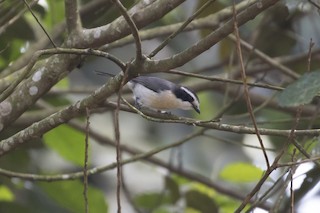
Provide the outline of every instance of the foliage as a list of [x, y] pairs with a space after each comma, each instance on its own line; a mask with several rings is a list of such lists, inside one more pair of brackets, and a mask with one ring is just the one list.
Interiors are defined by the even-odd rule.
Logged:
[[297, 106], [310, 103], [313, 99], [316, 95], [317, 96], [320, 90], [319, 81], [320, 77], [320, 73], [319, 71], [315, 71], [313, 72], [304, 74], [303, 76], [293, 83], [286, 87], [286, 89], [280, 93], [278, 97], [279, 103], [282, 106], [287, 106], [285, 107], [293, 106]]
[[234, 163], [230, 165], [228, 165], [221, 171], [220, 176], [222, 179], [233, 182], [249, 182], [258, 181], [261, 177], [263, 175], [263, 171], [260, 169], [252, 165], [245, 163], [237, 162], [239, 163]]

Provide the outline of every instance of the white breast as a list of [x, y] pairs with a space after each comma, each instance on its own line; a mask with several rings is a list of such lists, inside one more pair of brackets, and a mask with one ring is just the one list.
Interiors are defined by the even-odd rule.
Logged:
[[145, 107], [158, 110], [167, 110], [180, 108], [181, 109], [190, 109], [193, 107], [192, 106], [189, 102], [185, 102], [179, 99], [177, 99], [175, 95], [170, 91], [163, 91], [159, 93], [157, 93], [139, 84], [136, 84], [133, 88], [130, 84], [129, 86], [132, 90], [135, 98], [138, 103]]

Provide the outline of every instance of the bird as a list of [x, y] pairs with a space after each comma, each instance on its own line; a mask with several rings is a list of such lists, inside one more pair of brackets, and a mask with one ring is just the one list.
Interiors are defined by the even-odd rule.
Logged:
[[161, 78], [149, 76], [139, 76], [132, 79], [127, 83], [128, 87], [132, 90], [135, 104], [138, 109], [145, 108], [155, 111], [161, 112], [165, 112], [168, 110], [179, 109], [186, 110], [190, 110], [194, 109], [198, 113], [200, 114], [200, 104], [199, 99], [195, 92], [188, 88], [184, 86], [179, 85], [167, 80]]

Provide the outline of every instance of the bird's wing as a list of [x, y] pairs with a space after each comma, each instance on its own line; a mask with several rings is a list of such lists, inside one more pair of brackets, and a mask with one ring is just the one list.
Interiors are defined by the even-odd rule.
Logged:
[[139, 76], [131, 80], [133, 83], [137, 83], [142, 85], [147, 88], [153, 91], [158, 92], [165, 90], [171, 90], [177, 87], [175, 84], [167, 80], [158, 78], [156, 77]]

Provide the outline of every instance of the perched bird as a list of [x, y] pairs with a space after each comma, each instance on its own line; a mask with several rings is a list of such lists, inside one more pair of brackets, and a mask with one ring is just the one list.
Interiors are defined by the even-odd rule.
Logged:
[[193, 109], [200, 114], [199, 104], [199, 100], [197, 96], [193, 91], [186, 87], [178, 85], [174, 83], [167, 80], [156, 77], [144, 76], [141, 76], [131, 79], [127, 84], [132, 91], [135, 101], [136, 106], [139, 108], [143, 107], [154, 110], [161, 111], [176, 109], [180, 109], [187, 110]]

